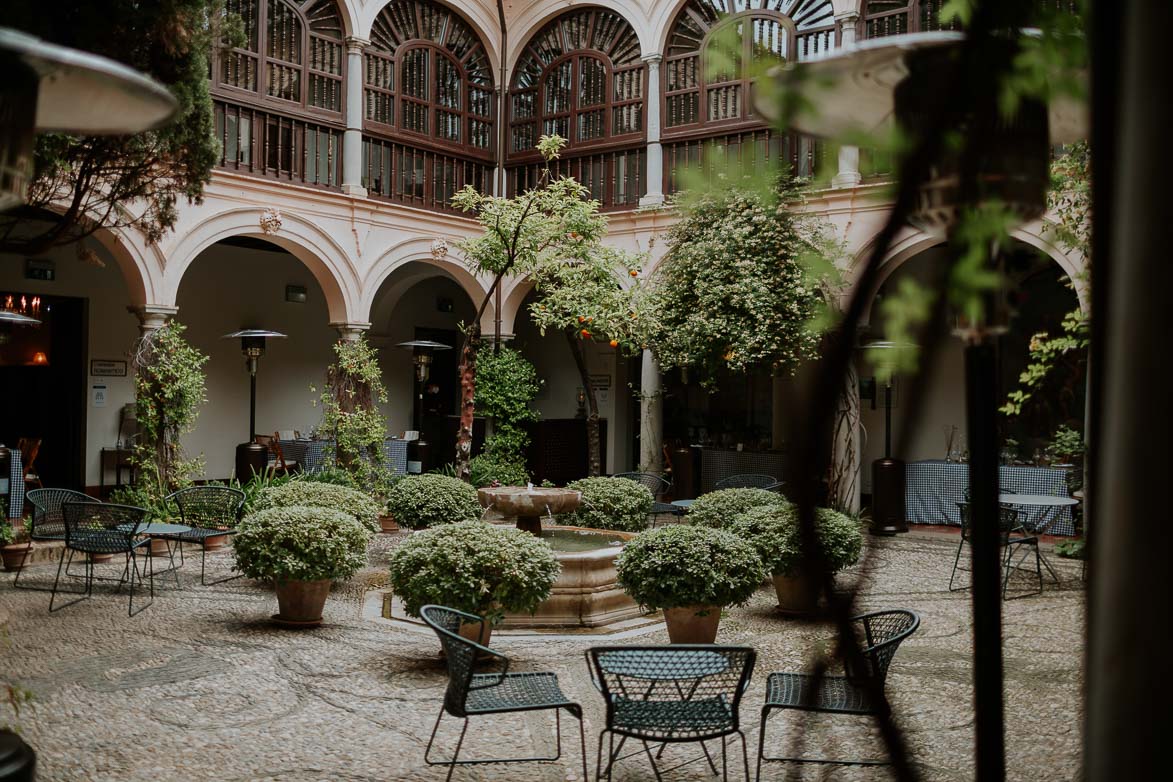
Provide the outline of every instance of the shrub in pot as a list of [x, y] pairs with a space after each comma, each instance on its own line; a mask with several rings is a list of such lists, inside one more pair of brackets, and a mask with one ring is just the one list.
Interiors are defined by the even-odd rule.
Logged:
[[336, 509], [302, 506], [266, 508], [249, 515], [241, 523], [233, 540], [237, 569], [250, 578], [274, 582], [280, 611], [274, 618], [281, 624], [310, 627], [319, 624], [331, 581], [350, 577], [365, 564], [371, 532], [351, 514]]
[[[390, 580], [394, 594], [401, 599], [408, 614], [417, 617], [422, 606], [435, 603], [485, 617], [485, 629], [500, 622], [505, 612], [532, 612], [549, 596], [551, 588], [560, 571], [560, 566], [549, 546], [530, 533], [478, 520], [443, 525], [414, 534], [394, 551], [391, 559]], [[488, 641], [487, 634], [482, 637], [482, 644]]]
[[[733, 521], [730, 531], [755, 547], [769, 572], [773, 575], [780, 606], [786, 613], [809, 614], [817, 610], [818, 586], [803, 566], [797, 507], [789, 505], [757, 507], [745, 512]], [[834, 573], [857, 562], [862, 549], [863, 537], [859, 523], [844, 514], [820, 507], [815, 514], [816, 534], [826, 564]]]
[[758, 488], [732, 488], [714, 491], [704, 494], [695, 500], [688, 510], [687, 518], [690, 523], [721, 529], [727, 529], [736, 517], [752, 508], [763, 507], [784, 507], [790, 504], [781, 494]]
[[730, 532], [700, 526], [672, 525], [642, 533], [626, 545], [617, 560], [618, 583], [640, 605], [654, 609], [664, 609], [671, 643], [711, 643], [715, 642], [721, 607], [744, 604], [763, 581], [767, 572], [755, 548]]
[[4, 571], [18, 571], [26, 564], [33, 544], [28, 538], [27, 532], [29, 525], [28, 520], [17, 520], [13, 521], [0, 519], [0, 555], [2, 559]]
[[255, 504], [257, 510], [285, 507], [317, 507], [338, 510], [350, 515], [371, 532], [379, 531], [378, 515], [381, 509], [378, 503], [362, 491], [333, 483], [324, 483], [302, 480], [294, 480], [280, 485], [266, 487], [260, 491]]
[[582, 492], [581, 506], [567, 518], [568, 522], [573, 525], [598, 529], [638, 532], [647, 527], [648, 516], [654, 504], [654, 498], [651, 492], [641, 484], [625, 478], [597, 477], [571, 481], [565, 488]]
[[400, 527], [411, 529], [423, 529], [439, 525], [479, 519], [484, 514], [474, 487], [454, 477], [438, 474], [407, 475], [392, 487], [387, 496], [386, 509]]

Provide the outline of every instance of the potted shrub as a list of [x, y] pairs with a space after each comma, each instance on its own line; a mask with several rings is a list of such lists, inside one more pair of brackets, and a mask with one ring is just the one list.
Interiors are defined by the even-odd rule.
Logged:
[[357, 489], [334, 483], [326, 483], [307, 480], [295, 480], [283, 484], [264, 488], [260, 491], [255, 507], [259, 510], [277, 507], [291, 507], [295, 506], [329, 508], [341, 511], [350, 515], [371, 532], [378, 532], [380, 528], [379, 520], [380, 505], [365, 493]]
[[565, 488], [582, 492], [582, 501], [580, 507], [568, 516], [569, 523], [576, 526], [598, 529], [637, 532], [645, 529], [654, 503], [654, 496], [644, 485], [626, 478], [596, 477], [569, 482]]
[[9, 571], [16, 571], [24, 567], [33, 545], [27, 535], [28, 524], [26, 520], [17, 519], [15, 520], [0, 520], [0, 549], [4, 570]]
[[492, 626], [500, 622], [506, 612], [532, 612], [549, 596], [551, 588], [560, 571], [560, 566], [549, 546], [531, 534], [517, 529], [476, 520], [443, 525], [414, 534], [395, 550], [391, 559], [390, 580], [394, 594], [401, 599], [407, 614], [419, 617], [419, 608], [432, 602], [485, 617], [484, 625], [471, 625], [461, 633], [477, 641], [476, 630], [483, 627], [480, 643], [487, 645]]
[[697, 498], [689, 508], [687, 516], [689, 523], [697, 524], [726, 530], [737, 516], [753, 508], [766, 506], [775, 507], [783, 507], [790, 504], [781, 494], [758, 488], [732, 488], [709, 492]]
[[280, 611], [273, 619], [286, 626], [316, 626], [321, 623], [322, 612], [332, 581], [349, 577], [365, 564], [366, 549], [371, 532], [350, 514], [340, 510], [318, 507], [293, 506], [270, 508], [253, 513], [243, 520], [233, 540], [237, 569], [250, 578], [274, 582]]
[[400, 527], [416, 530], [444, 524], [480, 519], [484, 511], [477, 498], [476, 488], [454, 477], [437, 474], [408, 475], [395, 484], [387, 494], [386, 511]]
[[[797, 511], [794, 506], [764, 506], [749, 510], [736, 518], [730, 528], [731, 532], [754, 546], [773, 578], [780, 608], [787, 614], [806, 615], [816, 612], [820, 589], [803, 565]], [[862, 549], [863, 536], [859, 523], [844, 514], [828, 509], [816, 509], [816, 532], [826, 565], [836, 572], [857, 562]]]
[[641, 533], [626, 545], [617, 560], [618, 583], [638, 604], [653, 609], [663, 609], [671, 643], [714, 643], [721, 610], [724, 606], [745, 604], [765, 578], [766, 571], [755, 547], [728, 532], [700, 526], [673, 525]]

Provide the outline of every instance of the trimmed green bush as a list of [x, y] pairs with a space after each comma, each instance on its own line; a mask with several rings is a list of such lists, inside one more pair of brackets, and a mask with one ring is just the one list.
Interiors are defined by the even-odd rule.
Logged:
[[790, 505], [782, 494], [758, 488], [732, 488], [709, 492], [696, 499], [688, 511], [687, 518], [689, 523], [727, 530], [737, 516], [753, 508], [766, 506], [775, 507], [782, 507]]
[[627, 593], [642, 606], [655, 609], [703, 605], [727, 606], [744, 604], [765, 579], [767, 572], [754, 546], [725, 531], [691, 525], [671, 525], [641, 533], [624, 547], [617, 560], [618, 582]]
[[471, 482], [476, 488], [490, 486], [495, 482], [501, 486], [526, 486], [530, 481], [530, 476], [523, 463], [506, 459], [487, 453], [483, 453], [471, 459], [470, 465]]
[[258, 511], [271, 508], [300, 506], [326, 508], [342, 511], [352, 516], [371, 532], [379, 532], [378, 517], [381, 509], [379, 504], [362, 491], [333, 483], [322, 483], [303, 480], [293, 480], [279, 485], [263, 488], [258, 495], [255, 507]]
[[512, 527], [494, 525], [479, 520], [448, 524], [414, 534], [393, 552], [390, 573], [393, 593], [403, 601], [406, 612], [415, 617], [422, 606], [433, 603], [484, 616], [496, 625], [505, 612], [532, 612], [547, 598], [561, 568], [550, 547], [535, 536]]
[[438, 474], [423, 474], [406, 476], [391, 488], [386, 504], [388, 512], [401, 528], [422, 529], [439, 525], [480, 519], [484, 512], [477, 498], [476, 489], [456, 478]]
[[269, 508], [247, 516], [241, 523], [233, 540], [237, 569], [252, 579], [308, 581], [324, 579], [346, 579], [356, 572], [366, 563], [366, 548], [372, 534], [350, 514], [339, 510], [317, 507], [294, 506]]
[[297, 473], [293, 476], [293, 480], [306, 482], [332, 484], [354, 489], [359, 489], [357, 481], [350, 473], [337, 467], [330, 467], [314, 472], [305, 472]]
[[[764, 506], [747, 511], [736, 518], [730, 528], [732, 533], [752, 544], [758, 552], [770, 573], [777, 575], [793, 575], [802, 560], [797, 510], [795, 506], [776, 507]], [[827, 565], [835, 572], [856, 563], [862, 551], [863, 535], [859, 523], [844, 514], [828, 509], [816, 509], [816, 531]]]
[[566, 488], [582, 492], [582, 503], [579, 509], [568, 515], [567, 522], [572, 525], [600, 529], [636, 532], [645, 529], [655, 499], [648, 489], [639, 483], [625, 478], [596, 477], [578, 480], [568, 483]]

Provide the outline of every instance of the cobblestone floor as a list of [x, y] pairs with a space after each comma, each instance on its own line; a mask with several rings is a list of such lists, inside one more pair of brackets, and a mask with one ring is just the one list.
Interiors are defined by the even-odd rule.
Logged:
[[[361, 618], [362, 595], [367, 585], [378, 584], [388, 551], [399, 536], [382, 536], [371, 550], [371, 570], [334, 589], [320, 630], [281, 631], [267, 621], [277, 608], [272, 593], [244, 580], [202, 588], [189, 560], [180, 588], [160, 577], [156, 603], [134, 619], [127, 618], [125, 597], [99, 587], [91, 600], [48, 615], [48, 593], [12, 591], [10, 573], [0, 581], [0, 612], [11, 616], [1, 652], [4, 673], [32, 692], [35, 699], [19, 720], [25, 737], [38, 750], [42, 782], [173, 780], [273, 782], [443, 779], [442, 771], [424, 766], [423, 752], [446, 682], [434, 638]], [[921, 613], [922, 628], [898, 651], [887, 688], [922, 778], [952, 782], [973, 777], [969, 593], [947, 591], [955, 541], [910, 536], [876, 541], [868, 562], [843, 575], [842, 584], [861, 583], [861, 608], [910, 607]], [[1081, 680], [1084, 603], [1077, 564], [1052, 558], [1064, 579], [1061, 587], [1049, 582], [1043, 595], [1005, 602], [1004, 614], [1008, 772], [1012, 780], [1074, 780], [1080, 767]], [[741, 709], [753, 756], [766, 672], [802, 669], [807, 655], [828, 637], [827, 627], [779, 618], [772, 593], [763, 588], [747, 607], [730, 609], [721, 621], [720, 642], [754, 645], [760, 653], [757, 672]], [[515, 637], [500, 640], [519, 670], [556, 670], [566, 691], [585, 705], [591, 772], [602, 710], [581, 654], [590, 641]], [[473, 722], [467, 752], [542, 753], [553, 742], [552, 720], [542, 713]], [[806, 751], [872, 757], [883, 750], [867, 719], [823, 717], [805, 722]], [[582, 778], [576, 739], [561, 764], [465, 767], [456, 771], [455, 780], [566, 780]], [[870, 780], [890, 778], [884, 770], [767, 766], [762, 779]], [[774, 752], [798, 737], [800, 723], [785, 715], [771, 719]], [[653, 779], [645, 760], [636, 757], [617, 766], [617, 780]], [[689, 764], [664, 776], [674, 780], [711, 779], [702, 763]], [[673, 747], [665, 766], [696, 756], [695, 748]], [[54, 569], [41, 566], [25, 574], [32, 581], [48, 584]], [[452, 747], [459, 721], [447, 721], [440, 740]], [[210, 556], [215, 573], [227, 573], [230, 554]], [[667, 642], [659, 629], [637, 642]]]

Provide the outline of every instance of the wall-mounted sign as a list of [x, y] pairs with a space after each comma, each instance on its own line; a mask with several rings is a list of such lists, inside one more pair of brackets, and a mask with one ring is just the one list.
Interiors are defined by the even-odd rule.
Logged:
[[589, 374], [591, 387], [597, 390], [603, 390], [610, 389], [611, 385], [611, 374]]
[[306, 304], [308, 297], [306, 286], [289, 284], [285, 286], [285, 298], [286, 302]]
[[104, 360], [92, 359], [90, 363], [90, 376], [97, 376], [124, 377], [127, 375], [127, 362], [124, 360]]
[[53, 281], [55, 278], [55, 264], [53, 260], [37, 258], [27, 258], [25, 265], [25, 275], [26, 279], [45, 281]]
[[106, 406], [107, 394], [107, 385], [92, 385], [91, 390], [92, 407], [97, 408], [103, 408]]

